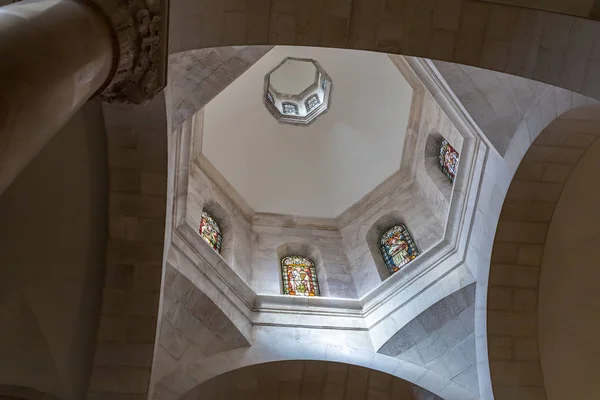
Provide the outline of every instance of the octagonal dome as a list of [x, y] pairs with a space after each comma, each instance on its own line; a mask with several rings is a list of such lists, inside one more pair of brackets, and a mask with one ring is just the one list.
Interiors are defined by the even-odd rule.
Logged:
[[265, 76], [265, 86], [264, 99], [265, 105], [271, 114], [280, 122], [295, 124], [308, 124], [328, 109], [332, 83], [330, 78], [316, 60], [304, 58], [287, 57]]
[[[219, 174], [223, 187], [231, 187], [252, 210], [259, 213], [285, 214], [306, 217], [336, 218], [400, 169], [413, 92], [412, 87], [387, 54], [360, 51], [309, 47], [276, 46], [221, 92], [204, 107], [201, 125], [196, 124], [198, 150]], [[292, 58], [317, 60], [335, 85], [335, 96], [328, 111], [308, 125], [278, 123], [266, 109], [261, 97], [264, 92], [264, 78], [287, 57]]]

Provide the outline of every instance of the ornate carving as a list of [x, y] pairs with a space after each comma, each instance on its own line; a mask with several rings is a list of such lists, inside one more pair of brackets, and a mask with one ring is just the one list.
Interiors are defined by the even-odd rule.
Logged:
[[115, 35], [115, 45], [118, 58], [111, 81], [106, 85], [98, 96], [102, 101], [142, 104], [153, 98], [166, 84], [167, 42], [167, 17], [168, 0], [90, 0], [98, 6], [107, 17], [113, 28]]

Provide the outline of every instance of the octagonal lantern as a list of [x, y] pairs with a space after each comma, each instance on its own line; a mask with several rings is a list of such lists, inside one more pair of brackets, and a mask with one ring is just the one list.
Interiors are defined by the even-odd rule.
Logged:
[[268, 110], [279, 122], [300, 125], [305, 125], [311, 123], [320, 115], [328, 110], [332, 85], [331, 79], [316, 60], [287, 57], [265, 76], [265, 82], [264, 103]]

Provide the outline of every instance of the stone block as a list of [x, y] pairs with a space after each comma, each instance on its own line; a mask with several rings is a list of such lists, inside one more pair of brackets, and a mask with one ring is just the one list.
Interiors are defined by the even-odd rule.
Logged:
[[135, 216], [139, 215], [142, 203], [142, 199], [140, 195], [135, 194], [111, 193], [109, 197], [109, 214], [112, 215], [131, 216]]
[[143, 195], [154, 196], [166, 196], [167, 184], [167, 179], [166, 174], [158, 173], [153, 173], [143, 172], [141, 175], [141, 192]]
[[534, 143], [525, 155], [524, 160], [531, 161], [545, 162], [557, 164], [575, 165], [579, 160], [583, 154], [584, 150], [575, 148], [558, 147], [538, 145]]
[[536, 245], [520, 244], [518, 248], [517, 258], [516, 263], [522, 265], [528, 265], [537, 266], [541, 265], [543, 256], [544, 249], [544, 245]]
[[488, 353], [489, 359], [494, 361], [505, 360], [509, 360], [513, 359], [514, 355], [514, 344], [512, 338], [504, 337], [488, 337]]
[[490, 285], [531, 288], [537, 288], [539, 281], [540, 271], [539, 267], [510, 265], [506, 264], [493, 264], [491, 268], [490, 279]]
[[[132, 128], [108, 128], [106, 130], [108, 141], [108, 145], [112, 148], [128, 148], [132, 149], [136, 147], [136, 131]], [[113, 150], [109, 149], [109, 153]]]
[[494, 311], [490, 310], [488, 313], [488, 334], [492, 336], [512, 336], [535, 337], [537, 334], [537, 315], [535, 314], [506, 312], [502, 311]]
[[115, 215], [109, 216], [109, 237], [112, 239], [117, 239], [126, 240], [133, 239], [137, 224], [137, 217], [129, 216]]
[[567, 165], [563, 165], [554, 164], [550, 165], [547, 165], [541, 179], [544, 182], [551, 182], [562, 183], [562, 184], [566, 183], [572, 171], [573, 167]]
[[519, 245], [515, 243], [509, 243], [497, 242], [499, 243], [494, 243], [492, 255], [492, 263], [513, 263], [517, 261], [517, 254]]
[[112, 148], [108, 153], [108, 164], [110, 168], [133, 169], [137, 169], [139, 166], [139, 158], [137, 150], [134, 148]]
[[366, 394], [366, 389], [368, 381], [369, 370], [364, 369], [353, 366], [349, 366], [347, 383], [346, 384], [346, 399], [351, 400], [363, 400]]
[[488, 310], [513, 310], [513, 290], [509, 288], [489, 286], [488, 291]]
[[477, 65], [479, 62], [486, 30], [486, 23], [488, 15], [491, 9], [491, 5], [475, 2], [467, 2], [463, 4], [463, 12], [460, 25], [457, 46], [455, 53], [455, 61], [459, 63]]
[[[334, 400], [344, 400], [345, 396], [345, 383], [337, 384], [328, 382], [324, 385], [323, 392], [323, 399]], [[279, 397], [282, 398], [288, 398], [286, 397]]]
[[127, 323], [127, 341], [130, 343], [154, 343], [157, 322], [155, 317], [137, 317], [133, 316], [128, 318]]
[[125, 169], [111, 168], [109, 172], [109, 183], [111, 192], [130, 193], [139, 193], [140, 189], [140, 180], [139, 171], [132, 169]]
[[148, 264], [140, 264], [134, 265], [133, 286], [136, 289], [141, 290], [156, 291], [160, 290], [161, 276], [161, 272], [162, 268], [160, 265]]
[[127, 338], [127, 317], [123, 316], [101, 315], [100, 320], [100, 324], [98, 332], [98, 340], [102, 342], [126, 342]]
[[133, 265], [123, 264], [118, 264], [108, 263], [107, 267], [105, 279], [105, 287], [108, 288], [124, 289], [128, 289], [132, 287], [133, 279]]
[[94, 361], [94, 366], [115, 367], [150, 367], [153, 353], [153, 346], [150, 344], [124, 343], [101, 343], [98, 344]]
[[554, 203], [527, 202], [512, 200], [506, 200], [502, 209], [501, 216], [501, 220], [506, 221], [540, 222], [550, 222], [556, 206]]
[[538, 343], [537, 339], [515, 338], [515, 359], [520, 360], [529, 360], [527, 361], [539, 360]]
[[136, 220], [134, 234], [132, 239], [137, 240], [142, 242], [146, 242], [163, 243], [164, 239], [165, 229], [165, 222], [163, 219], [155, 218], [140, 218]]
[[537, 290], [527, 289], [516, 289], [514, 295], [514, 311], [537, 311], [538, 294]]
[[528, 201], [537, 202], [550, 202], [554, 203], [557, 202], [562, 191], [563, 185], [559, 183], [549, 183], [515, 180], [511, 185], [506, 197], [508, 200]]
[[92, 372], [92, 376], [90, 382], [90, 391], [96, 391], [117, 393], [124, 394], [144, 394], [148, 388], [150, 372], [147, 368], [124, 368], [120, 367], [112, 368], [103, 368], [95, 367]]
[[544, 244], [548, 228], [548, 224], [544, 223], [528, 222], [520, 222], [506, 221], [501, 218], [499, 222], [496, 236], [496, 240], [507, 242], [529, 243], [538, 244]]

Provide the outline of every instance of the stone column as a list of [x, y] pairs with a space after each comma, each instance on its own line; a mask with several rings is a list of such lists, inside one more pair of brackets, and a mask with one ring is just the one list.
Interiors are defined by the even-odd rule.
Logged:
[[168, 5], [162, 0], [152, 0], [151, 5], [142, 0], [94, 0], [90, 2], [82, 0], [27, 0], [0, 8], [0, 195], [54, 134], [59, 131], [84, 102], [97, 93], [97, 98], [105, 101], [142, 103], [150, 99], [163, 87], [166, 58], [166, 27], [162, 22], [161, 16]]
[[108, 79], [112, 68], [114, 52], [110, 29], [102, 15], [86, 4], [72, 0], [43, 0], [18, 3], [0, 8], [0, 194], [48, 141], [70, 118]]

